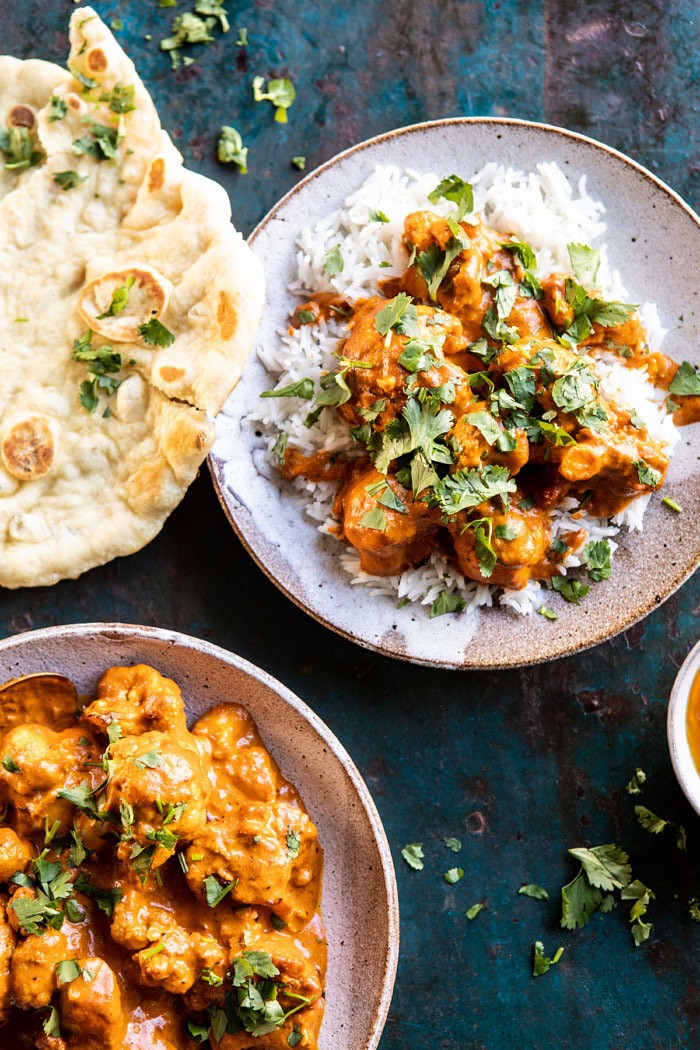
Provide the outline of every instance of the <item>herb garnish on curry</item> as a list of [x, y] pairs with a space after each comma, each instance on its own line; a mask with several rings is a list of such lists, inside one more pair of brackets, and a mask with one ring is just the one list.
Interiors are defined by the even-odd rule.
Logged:
[[299, 797], [265, 749], [246, 709], [232, 702], [213, 707], [188, 731], [180, 688], [148, 666], [110, 668], [99, 682], [96, 697], [82, 712], [59, 698], [44, 675], [19, 707], [2, 709], [0, 800], [4, 806], [0, 835], [0, 1029], [4, 1045], [43, 1050], [183, 1050], [200, 1044], [232, 1050], [298, 1047], [316, 1050], [322, 1017], [326, 956], [325, 934], [319, 908], [322, 856], [316, 830]]
[[[612, 549], [607, 539], [588, 540], [585, 529], [552, 535], [552, 515], [565, 499], [576, 501], [574, 513], [603, 520], [621, 513], [632, 501], [663, 486], [669, 460], [664, 442], [652, 436], [636, 411], [624, 409], [602, 393], [597, 359], [618, 359], [630, 368], [644, 368], [651, 383], [667, 392], [666, 408], [678, 426], [700, 419], [700, 377], [691, 363], [678, 364], [648, 345], [647, 334], [634, 305], [604, 299], [596, 287], [601, 253], [582, 244], [568, 245], [572, 275], [554, 272], [539, 280], [534, 249], [512, 236], [492, 230], [474, 215], [472, 187], [457, 176], [449, 176], [428, 197], [435, 205], [442, 196], [457, 206], [450, 216], [424, 211], [409, 213], [404, 222], [405, 268], [402, 276], [379, 283], [384, 295], [351, 302], [324, 292], [296, 308], [291, 326], [316, 325], [329, 315], [346, 318], [349, 331], [338, 349], [340, 368], [323, 376], [318, 392], [309, 378], [261, 395], [315, 399], [307, 427], [328, 408], [346, 424], [355, 444], [350, 452], [304, 455], [280, 432], [274, 450], [282, 476], [339, 482], [335, 503], [336, 535], [355, 547], [364, 573], [394, 577], [440, 550], [470, 580], [520, 590], [531, 580], [546, 580], [569, 601], [578, 603], [590, 588], [562, 571], [565, 558], [578, 550], [593, 582], [609, 578]], [[465, 607], [461, 595], [443, 593], [431, 611], [433, 615]], [[329, 253], [328, 266], [343, 265]], [[674, 512], [682, 509], [672, 501], [665, 501]], [[370, 221], [388, 221], [378, 212]], [[542, 615], [557, 617], [546, 605]]]

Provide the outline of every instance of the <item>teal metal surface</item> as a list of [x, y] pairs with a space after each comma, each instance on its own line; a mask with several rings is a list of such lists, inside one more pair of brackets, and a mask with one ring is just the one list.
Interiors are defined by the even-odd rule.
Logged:
[[[666, 1048], [699, 1046], [700, 992], [696, 975], [700, 929], [688, 916], [688, 900], [700, 892], [700, 825], [675, 783], [665, 744], [665, 705], [677, 668], [697, 637], [700, 594], [696, 578], [642, 623], [601, 647], [552, 665], [503, 673], [453, 673], [410, 667], [361, 650], [317, 625], [283, 597], [253, 564], [225, 522], [205, 470], [155, 542], [142, 552], [50, 589], [0, 592], [0, 635], [56, 623], [103, 620], [157, 624], [196, 634], [232, 649], [278, 676], [316, 709], [350, 750], [374, 795], [396, 855], [402, 913], [402, 948], [397, 987], [381, 1049], [498, 1050], [511, 1047]], [[196, 63], [172, 73], [168, 57], [157, 49], [173, 15], [192, 6], [180, 0], [177, 9], [160, 9], [155, 0], [95, 1], [100, 14], [124, 23], [117, 35], [135, 60], [188, 164], [222, 181], [230, 193], [237, 223], [246, 233], [299, 177], [290, 160], [305, 153], [310, 168], [361, 138], [415, 121], [459, 114], [515, 116], [554, 122], [599, 138], [647, 165], [697, 207], [700, 203], [697, 6], [694, 0], [637, 2], [546, 0], [347, 1], [343, 4], [288, 0], [227, 4], [233, 31], [208, 47], [189, 50]], [[648, 943], [636, 949], [629, 934], [626, 905], [573, 933], [559, 928], [558, 889], [576, 873], [566, 847], [616, 841], [629, 849], [635, 873], [657, 893], [649, 912], [654, 929]], [[0, 4], [3, 50], [64, 61], [69, 0]], [[271, 107], [254, 104], [249, 81], [256, 74], [292, 76], [298, 92], [287, 126], [273, 123]], [[214, 147], [221, 123], [235, 123], [250, 148], [250, 173], [244, 177], [217, 164]], [[669, 830], [653, 837], [637, 826], [633, 806], [638, 801], [688, 829], [688, 853], [679, 853]], [[533, 941], [542, 939], [547, 953], [565, 947], [561, 962], [540, 979], [530, 976]], [[425, 844], [425, 871], [410, 871], [398, 851], [413, 840]], [[641, 801], [623, 790], [637, 765], [649, 774]], [[550, 901], [531, 900], [516, 893], [528, 881], [548, 888]], [[443, 872], [458, 864], [466, 874], [454, 887], [444, 883]], [[443, 836], [462, 839], [459, 855], [445, 849]], [[236, 30], [248, 28], [249, 48], [235, 46]], [[487, 905], [472, 922], [464, 912], [477, 901]]]

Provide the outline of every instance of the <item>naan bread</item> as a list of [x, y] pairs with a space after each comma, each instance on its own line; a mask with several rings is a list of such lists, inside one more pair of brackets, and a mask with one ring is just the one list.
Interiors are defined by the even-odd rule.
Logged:
[[[48, 63], [0, 58], [0, 128], [7, 129], [18, 116], [43, 157], [30, 167], [1, 172], [0, 184], [0, 586], [49, 585], [142, 547], [157, 534], [197, 473], [214, 439], [213, 416], [219, 411], [238, 380], [259, 321], [264, 287], [261, 265], [231, 224], [229, 199], [221, 186], [184, 168], [181, 157], [160, 125], [155, 108], [130, 61], [92, 8], [82, 8], [71, 16], [70, 73]], [[105, 374], [92, 383], [101, 357], [109, 363]], [[81, 383], [91, 384], [83, 398], [93, 411], [80, 404]], [[84, 360], [75, 360], [74, 345], [82, 348]]]

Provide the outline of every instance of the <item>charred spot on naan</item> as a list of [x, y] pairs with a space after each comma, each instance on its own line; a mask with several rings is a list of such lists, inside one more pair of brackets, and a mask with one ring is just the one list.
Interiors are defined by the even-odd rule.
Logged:
[[160, 155], [153, 160], [148, 169], [147, 178], [148, 191], [151, 193], [157, 192], [163, 187], [165, 179], [165, 159]]
[[111, 341], [120, 342], [136, 342], [139, 338], [138, 328], [153, 318], [158, 319], [166, 312], [173, 287], [169, 280], [148, 264], [139, 264], [116, 271], [111, 271], [91, 280], [85, 287], [79, 299], [78, 310], [91, 330]]
[[6, 470], [16, 479], [22, 481], [31, 481], [42, 477], [49, 473], [55, 461], [56, 448], [53, 430], [49, 420], [42, 415], [32, 415], [15, 423], [4, 436], [0, 448], [0, 454]]
[[36, 121], [35, 112], [30, 106], [21, 104], [13, 107], [10, 111], [8, 119], [8, 123], [12, 126], [17, 127], [23, 127], [30, 129], [34, 127]]
[[89, 71], [94, 74], [104, 73], [108, 67], [108, 61], [103, 49], [95, 47], [89, 50], [85, 57], [85, 63]]
[[225, 291], [220, 291], [216, 317], [217, 315], [221, 338], [225, 340], [229, 340], [235, 332], [237, 327], [237, 314], [230, 297]]

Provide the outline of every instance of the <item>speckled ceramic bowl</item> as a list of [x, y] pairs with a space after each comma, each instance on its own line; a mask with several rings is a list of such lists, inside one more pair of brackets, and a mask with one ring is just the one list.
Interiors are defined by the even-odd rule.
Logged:
[[0, 682], [31, 672], [54, 671], [69, 675], [83, 693], [91, 692], [107, 666], [147, 662], [180, 684], [190, 719], [195, 720], [208, 708], [224, 700], [241, 701], [253, 715], [265, 743], [285, 774], [298, 788], [317, 826], [325, 855], [322, 903], [329, 941], [329, 962], [326, 1011], [321, 1034], [321, 1050], [375, 1050], [389, 1009], [397, 962], [399, 938], [398, 903], [393, 863], [382, 824], [364, 782], [346, 751], [326, 726], [298, 697], [263, 671], [235, 655], [206, 642], [174, 632], [132, 625], [80, 624], [29, 632], [0, 642]]
[[696, 766], [690, 748], [687, 731], [687, 715], [691, 688], [696, 677], [700, 672], [700, 640], [687, 656], [676, 677], [669, 701], [667, 720], [667, 735], [670, 754], [674, 770], [680, 786], [696, 812], [700, 815], [700, 772]]
[[[678, 516], [655, 499], [647, 510], [643, 535], [622, 533], [611, 581], [595, 585], [580, 607], [557, 601], [558, 620], [553, 623], [536, 614], [525, 618], [503, 607], [429, 620], [425, 611], [409, 604], [398, 610], [390, 597], [371, 597], [366, 589], [353, 587], [338, 561], [338, 541], [321, 535], [289, 498], [288, 484], [261, 476], [252, 457], [252, 431], [239, 423], [258, 403], [259, 392], [270, 387], [270, 376], [255, 355], [218, 421], [218, 437], [209, 462], [225, 512], [238, 535], [265, 573], [294, 601], [322, 623], [364, 646], [417, 663], [456, 668], [501, 668], [549, 660], [595, 645], [633, 624], [669, 597], [700, 563], [700, 487], [697, 483], [697, 448], [700, 429], [687, 428], [675, 452], [664, 492], [682, 504], [685, 512]], [[695, 289], [700, 282], [700, 219], [674, 192], [635, 162], [600, 143], [558, 128], [514, 120], [463, 118], [418, 125], [392, 132], [352, 147], [306, 177], [267, 215], [250, 239], [266, 268], [267, 302], [257, 344], [270, 343], [287, 324], [296, 299], [286, 292], [295, 268], [296, 237], [304, 226], [311, 225], [336, 207], [381, 163], [445, 175], [455, 171], [466, 177], [491, 160], [527, 170], [544, 160], [555, 160], [574, 183], [586, 174], [588, 191], [606, 204], [607, 241], [612, 265], [620, 270], [632, 302], [655, 301], [668, 332], [663, 349], [672, 356], [700, 363], [700, 325]]]

